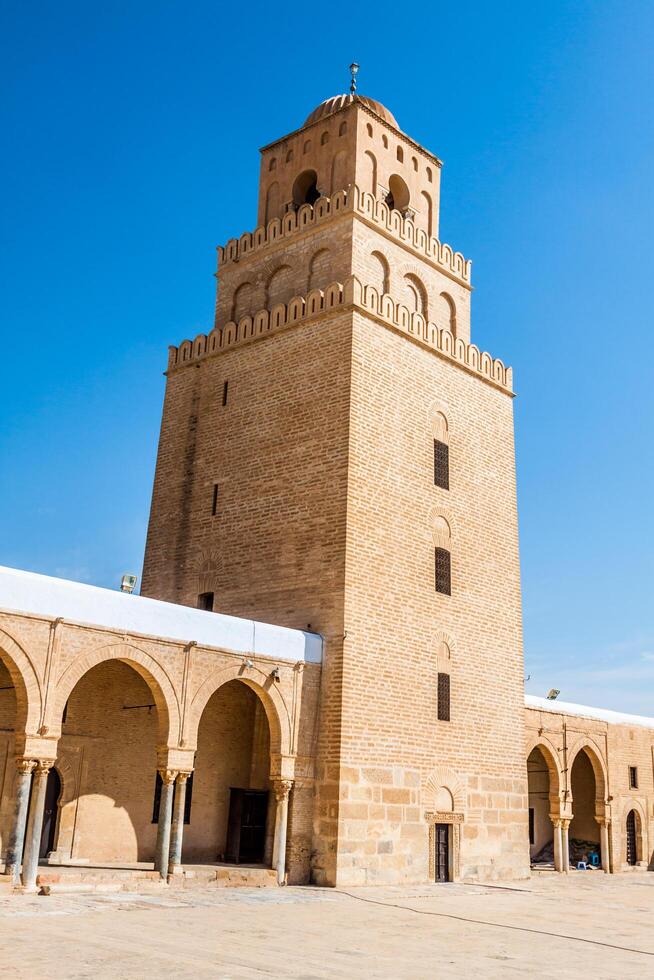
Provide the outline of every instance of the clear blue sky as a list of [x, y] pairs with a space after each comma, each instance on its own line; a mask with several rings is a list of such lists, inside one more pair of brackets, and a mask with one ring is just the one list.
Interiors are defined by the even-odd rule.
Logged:
[[215, 245], [256, 225], [257, 148], [298, 126], [318, 102], [345, 89], [349, 61], [361, 62], [360, 91], [386, 103], [407, 132], [444, 159], [441, 236], [474, 261], [473, 340], [514, 366], [526, 664], [534, 694], [559, 686], [563, 698], [645, 713], [654, 713], [653, 406], [652, 302], [654, 7], [650, 2], [469, 2], [464, 4], [382, 3], [277, 6], [271, 21], [268, 4], [202, 2], [3, 3], [0, 36], [3, 89], [1, 114], [3, 379], [0, 442], [0, 563], [114, 587], [123, 571], [140, 571], [162, 403], [166, 346], [211, 325]]

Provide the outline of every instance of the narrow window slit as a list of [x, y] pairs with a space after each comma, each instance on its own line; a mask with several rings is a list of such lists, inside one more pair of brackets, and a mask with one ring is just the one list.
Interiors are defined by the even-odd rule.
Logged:
[[434, 484], [443, 489], [449, 490], [449, 445], [439, 440], [434, 440]]
[[437, 702], [437, 716], [439, 721], [450, 721], [450, 674], [438, 672], [438, 679]]
[[437, 592], [447, 595], [451, 595], [451, 558], [450, 553], [447, 549], [441, 548], [435, 548], [435, 588]]

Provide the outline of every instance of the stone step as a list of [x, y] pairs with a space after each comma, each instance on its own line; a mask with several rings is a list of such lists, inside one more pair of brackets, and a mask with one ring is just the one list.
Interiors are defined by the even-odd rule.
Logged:
[[36, 885], [70, 884], [123, 883], [136, 880], [143, 881], [153, 881], [157, 882], [161, 880], [158, 872], [150, 871], [140, 871], [121, 869], [96, 869], [92, 870], [74, 869], [48, 869], [37, 874]]
[[49, 894], [67, 893], [154, 892], [181, 889], [231, 888], [246, 887], [252, 888], [277, 887], [276, 872], [270, 869], [232, 866], [226, 867], [189, 866], [182, 874], [172, 876], [167, 883], [156, 872], [151, 870], [66, 868], [41, 870], [37, 875], [36, 884], [39, 890], [43, 889]]
[[221, 867], [219, 868], [187, 868], [183, 874], [172, 876], [169, 881], [171, 887], [187, 889], [198, 888], [209, 888], [247, 887], [256, 888], [277, 886], [276, 872], [270, 869], [256, 868]]

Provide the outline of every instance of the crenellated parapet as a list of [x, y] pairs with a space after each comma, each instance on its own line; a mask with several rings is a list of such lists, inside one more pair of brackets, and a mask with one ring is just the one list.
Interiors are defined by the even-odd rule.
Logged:
[[248, 343], [339, 309], [359, 309], [383, 324], [404, 334], [415, 342], [430, 349], [440, 356], [456, 363], [469, 372], [508, 392], [512, 392], [512, 369], [476, 346], [454, 337], [450, 331], [439, 327], [395, 300], [389, 294], [381, 294], [373, 286], [361, 284], [356, 277], [350, 277], [345, 284], [335, 282], [323, 289], [313, 289], [305, 296], [296, 296], [286, 304], [277, 304], [269, 310], [263, 309], [254, 314], [215, 328], [207, 334], [198, 334], [194, 340], [186, 339], [177, 347], [169, 346], [168, 372], [172, 371], [240, 345]]
[[471, 281], [471, 261], [434, 237], [429, 237], [423, 229], [417, 227], [410, 213], [406, 215], [395, 209], [391, 210], [384, 201], [376, 199], [373, 194], [352, 184], [345, 190], [339, 191], [330, 198], [321, 196], [314, 204], [304, 204], [296, 210], [289, 210], [283, 219], [276, 218], [252, 232], [246, 232], [238, 239], [232, 239], [217, 249], [219, 269], [233, 262], [242, 261], [252, 253], [310, 230], [321, 223], [346, 213], [354, 213], [418, 255], [432, 262], [447, 275], [469, 286]]

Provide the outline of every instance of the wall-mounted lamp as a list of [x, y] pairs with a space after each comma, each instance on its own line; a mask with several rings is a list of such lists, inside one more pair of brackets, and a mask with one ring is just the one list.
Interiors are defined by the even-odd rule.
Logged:
[[129, 594], [133, 592], [137, 582], [137, 576], [130, 574], [124, 574], [121, 579], [121, 583], [120, 587], [122, 592]]
[[249, 658], [244, 658], [242, 664], [244, 668], [249, 669], [250, 669], [254, 667], [254, 665], [253, 661]]
[[276, 667], [272, 670], [270, 675], [274, 682], [279, 683], [281, 679], [280, 669]]
[[551, 688], [547, 695], [547, 699], [550, 700], [556, 700], [560, 693], [560, 690]]

